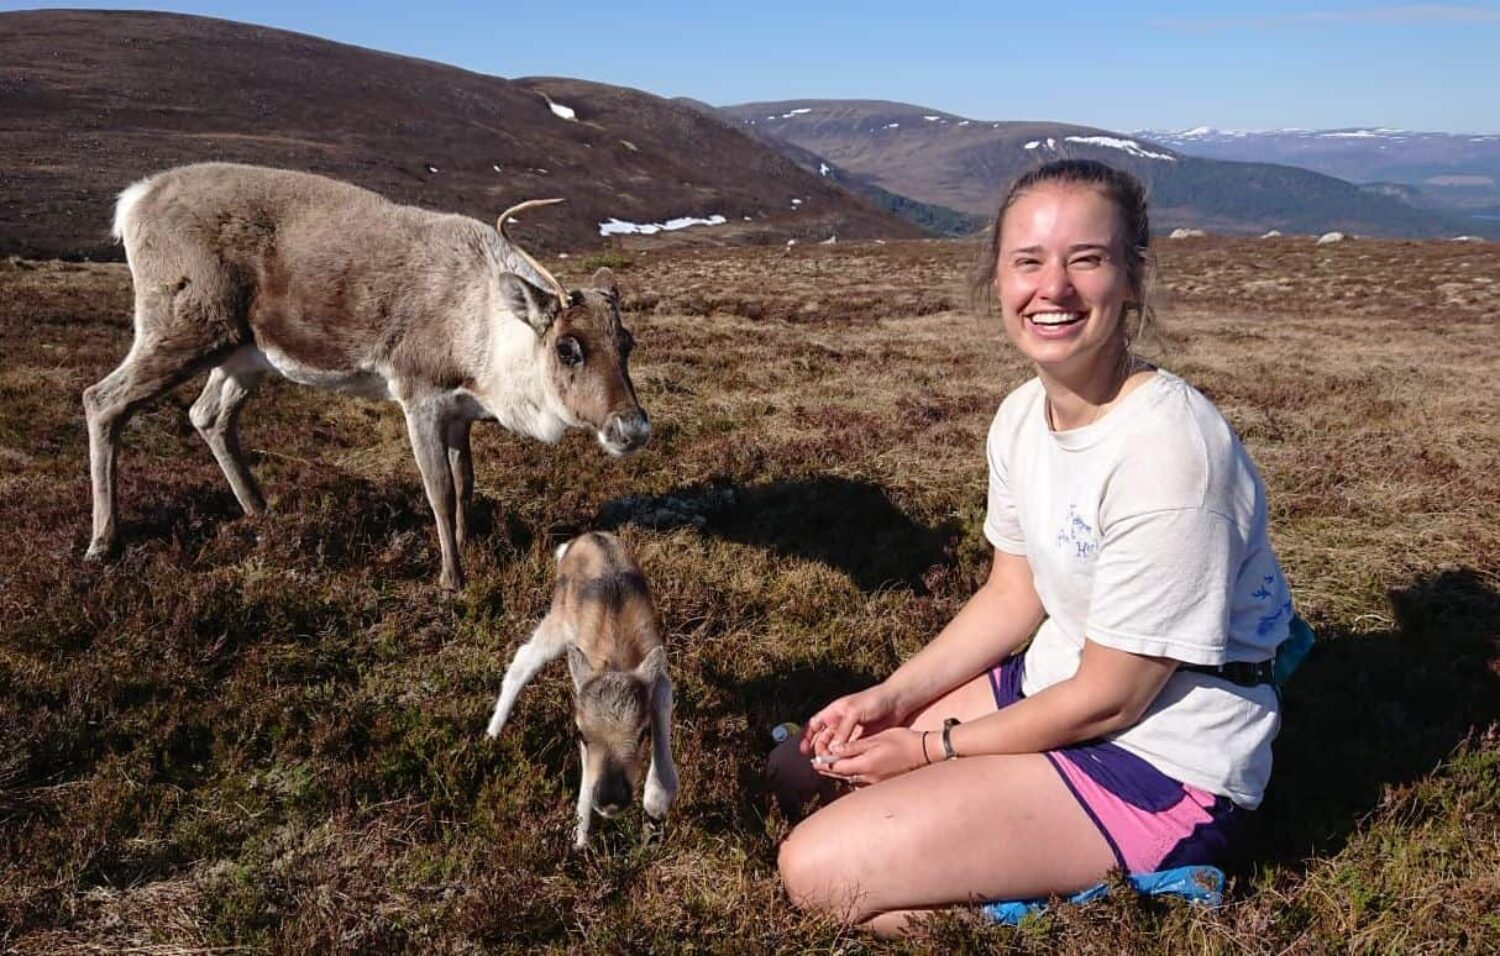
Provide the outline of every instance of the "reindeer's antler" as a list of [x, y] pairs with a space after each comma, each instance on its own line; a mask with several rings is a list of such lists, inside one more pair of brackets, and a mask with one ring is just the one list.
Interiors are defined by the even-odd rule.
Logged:
[[570, 300], [569, 294], [559, 281], [543, 266], [516, 243], [507, 233], [507, 222], [510, 217], [525, 210], [565, 202], [564, 198], [552, 198], [548, 199], [527, 200], [509, 208], [500, 214], [497, 227], [509, 250], [515, 253], [525, 268], [532, 270], [533, 274], [526, 276], [522, 270], [515, 269], [516, 263], [508, 263], [513, 269], [538, 286], [549, 288], [558, 299], [561, 307], [566, 308]]

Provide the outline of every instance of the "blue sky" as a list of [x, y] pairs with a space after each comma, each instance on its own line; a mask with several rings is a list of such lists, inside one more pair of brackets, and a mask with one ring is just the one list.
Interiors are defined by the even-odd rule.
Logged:
[[[1229, 128], [1384, 126], [1413, 130], [1500, 133], [1500, 2], [1455, 4], [1091, 2], [833, 2], [765, 0], [754, 4], [636, 0], [460, 3], [449, 0], [299, 0], [155, 3], [151, 9], [201, 14], [289, 29], [355, 45], [416, 56], [498, 76], [560, 75], [630, 86], [667, 96], [689, 95], [714, 104], [811, 97], [891, 99], [990, 120], [1055, 120], [1122, 130], [1208, 125]], [[0, 2], [0, 11], [80, 5]], [[94, 8], [139, 9], [140, 4], [95, 3]]]

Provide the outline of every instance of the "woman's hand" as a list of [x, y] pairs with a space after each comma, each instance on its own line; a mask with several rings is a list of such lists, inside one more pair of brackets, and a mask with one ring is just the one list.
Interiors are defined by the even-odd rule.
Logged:
[[885, 682], [864, 691], [838, 698], [807, 720], [799, 747], [800, 752], [813, 758], [815, 768], [824, 773], [826, 765], [844, 754], [845, 746], [867, 734], [873, 734], [896, 725], [904, 715], [896, 696]]
[[844, 754], [824, 768], [824, 772], [856, 784], [877, 783], [925, 765], [930, 761], [922, 753], [922, 732], [902, 727], [895, 727], [849, 743], [842, 748]]

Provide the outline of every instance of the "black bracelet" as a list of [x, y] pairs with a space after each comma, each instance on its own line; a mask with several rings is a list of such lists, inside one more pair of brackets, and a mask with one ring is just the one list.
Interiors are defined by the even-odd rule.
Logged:
[[959, 755], [953, 746], [950, 737], [951, 729], [961, 722], [957, 717], [951, 717], [944, 720], [940, 738], [945, 760], [956, 759]]
[[927, 750], [926, 738], [932, 731], [923, 731], [921, 734], [921, 747], [925, 763], [930, 766], [932, 762]]

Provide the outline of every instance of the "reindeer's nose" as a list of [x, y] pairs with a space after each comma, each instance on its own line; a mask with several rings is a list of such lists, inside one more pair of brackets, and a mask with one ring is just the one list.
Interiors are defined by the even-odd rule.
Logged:
[[627, 808], [632, 803], [632, 789], [628, 781], [623, 776], [607, 778], [600, 781], [595, 790], [595, 806], [603, 816], [610, 817]]
[[649, 419], [644, 410], [638, 409], [630, 413], [618, 413], [611, 415], [605, 426], [604, 435], [607, 446], [618, 453], [635, 450], [645, 445], [649, 441], [651, 430]]

